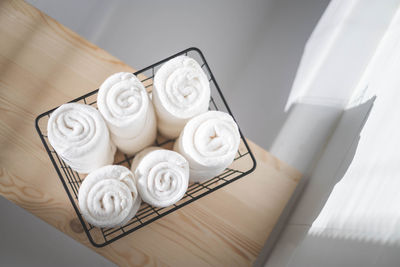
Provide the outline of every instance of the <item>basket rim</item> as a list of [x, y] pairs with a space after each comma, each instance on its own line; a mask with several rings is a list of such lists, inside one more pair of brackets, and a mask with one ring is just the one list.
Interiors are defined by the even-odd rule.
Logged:
[[[257, 163], [254, 155], [247, 142], [238, 124], [240, 136], [245, 146], [252, 161], [252, 167], [238, 176], [203, 193], [161, 214], [113, 238], [102, 243], [97, 243], [92, 237], [80, 212], [61, 172], [54, 158], [41, 130], [39, 124], [40, 120], [46, 116], [50, 116], [50, 114], [60, 106], [58, 106], [42, 113], [35, 118], [35, 127], [40, 138], [63, 186], [83, 228], [89, 240], [92, 245], [99, 248], [107, 245], [163, 217], [197, 200], [231, 183], [251, 173], [256, 169]], [[211, 77], [211, 79], [214, 83], [218, 93], [228, 113], [232, 116], [236, 123], [237, 122], [212, 72], [201, 50], [196, 47], [190, 47], [150, 65], [135, 72], [132, 74], [137, 75], [155, 67], [173, 58], [192, 51], [197, 52], [203, 61]], [[95, 90], [67, 102], [68, 103], [77, 102], [97, 93], [98, 93], [99, 89], [95, 89]]]

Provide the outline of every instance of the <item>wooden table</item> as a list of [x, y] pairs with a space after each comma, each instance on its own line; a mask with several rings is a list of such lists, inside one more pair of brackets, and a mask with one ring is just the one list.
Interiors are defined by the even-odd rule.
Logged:
[[0, 146], [0, 194], [113, 262], [122, 266], [134, 265], [207, 266], [238, 266], [249, 265], [254, 261], [299, 181], [301, 174], [250, 141], [250, 145], [258, 164], [256, 170], [251, 174], [103, 248], [93, 248], [77, 223], [77, 218], [59, 179], [47, 155], [35, 130], [34, 121], [38, 114], [97, 88], [106, 77], [115, 72], [122, 71], [134, 72], [133, 69], [31, 6], [21, 1], [13, 1], [6, 0], [0, 2]]

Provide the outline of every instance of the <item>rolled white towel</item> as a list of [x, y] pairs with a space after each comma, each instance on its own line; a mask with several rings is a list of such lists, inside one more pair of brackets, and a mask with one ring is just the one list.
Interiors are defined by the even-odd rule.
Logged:
[[138, 190], [143, 200], [153, 206], [158, 207], [166, 207], [175, 203], [183, 197], [188, 187], [189, 175], [189, 166], [187, 161], [183, 156], [176, 152], [154, 147], [150, 147], [138, 153], [133, 160], [131, 168], [138, 181]]
[[156, 73], [154, 78], [153, 95], [153, 101], [158, 119], [158, 129], [161, 134], [169, 138], [174, 138], [178, 137], [181, 131], [189, 119], [208, 110], [210, 97], [210, 87], [208, 79], [201, 67], [194, 59], [186, 56], [178, 56], [165, 63], [161, 67]]
[[89, 174], [83, 181], [79, 189], [78, 201], [81, 212], [86, 221], [95, 226], [102, 227], [108, 227], [123, 226], [135, 215], [139, 208], [141, 203], [141, 199], [136, 188], [136, 181], [131, 171], [126, 167], [119, 165], [108, 165], [94, 171]]
[[108, 129], [100, 113], [92, 106], [76, 103], [69, 103], [59, 106], [51, 115], [47, 125], [48, 137], [50, 143], [61, 158], [74, 170], [81, 173], [88, 173], [100, 167], [113, 163], [115, 151], [116, 151], [115, 145], [111, 142]]
[[174, 150], [180, 153], [188, 160], [190, 168], [190, 181], [197, 182], [202, 182], [218, 175], [223, 172], [225, 168], [229, 166], [233, 161], [238, 150], [240, 142], [240, 135], [237, 125], [231, 116], [226, 113], [218, 111], [209, 111], [191, 119], [186, 125], [175, 143]]
[[97, 99], [98, 107], [106, 122], [111, 132], [111, 138], [120, 150], [127, 154], [133, 154], [154, 143], [157, 131], [156, 124], [156, 118], [152, 103], [144, 86], [134, 74], [125, 72], [120, 72], [112, 75], [106, 79], [100, 87]]

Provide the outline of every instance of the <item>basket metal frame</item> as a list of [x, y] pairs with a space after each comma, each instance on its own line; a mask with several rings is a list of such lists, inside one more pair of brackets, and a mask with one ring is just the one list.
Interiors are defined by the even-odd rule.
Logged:
[[[151, 206], [146, 203], [142, 203], [141, 207], [133, 219], [126, 225], [122, 227], [108, 228], [98, 228], [91, 225], [85, 221], [80, 212], [78, 206], [78, 190], [83, 178], [82, 175], [74, 171], [62, 160], [49, 143], [47, 137], [47, 130], [43, 128], [42, 120], [48, 119], [56, 107], [38, 116], [35, 121], [36, 129], [47, 153], [60, 179], [79, 220], [91, 244], [96, 247], [103, 247], [169, 214], [249, 174], [256, 168], [256, 160], [249, 146], [240, 129], [241, 141], [242, 149], [239, 149], [235, 161], [247, 158], [248, 163], [245, 170], [241, 169], [228, 168], [221, 174], [209, 180], [202, 183], [196, 183], [190, 184], [188, 189], [183, 198], [178, 203], [166, 208], [156, 208]], [[155, 74], [155, 70], [168, 60], [181, 55], [193, 55], [203, 62], [199, 63], [207, 75], [214, 91], [215, 96], [210, 98], [210, 109], [220, 110], [222, 105], [224, 110], [234, 117], [218, 85], [202, 52], [198, 48], [192, 47], [175, 54], [149, 66], [134, 73], [134, 75], [145, 75], [145, 78], [141, 80], [148, 91], [152, 85], [152, 80]], [[81, 102], [90, 105], [96, 105], [97, 102], [89, 99], [98, 93], [98, 89], [68, 102]], [[121, 164], [130, 167], [133, 156], [123, 155], [121, 159], [114, 164]], [[158, 137], [156, 143], [157, 146], [166, 146], [175, 140], [168, 140]], [[215, 97], [219, 97], [221, 107], [217, 107]]]

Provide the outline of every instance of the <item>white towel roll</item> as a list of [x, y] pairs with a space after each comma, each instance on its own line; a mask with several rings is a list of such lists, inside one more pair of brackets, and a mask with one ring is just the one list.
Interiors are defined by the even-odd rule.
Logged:
[[150, 147], [138, 153], [133, 160], [131, 168], [138, 182], [138, 190], [143, 200], [153, 206], [158, 207], [167, 207], [179, 201], [184, 195], [188, 187], [189, 175], [189, 166], [187, 161], [183, 156], [176, 152], [154, 147]]
[[174, 138], [178, 137], [186, 122], [191, 118], [208, 110], [210, 97], [210, 87], [208, 79], [201, 67], [194, 59], [186, 56], [178, 56], [163, 64], [160, 69], [156, 72], [154, 80], [153, 97], [153, 101], [158, 119], [158, 129], [161, 134], [169, 138]]
[[108, 129], [100, 113], [92, 106], [76, 103], [69, 103], [61, 106], [54, 111], [51, 115], [47, 126], [49, 142], [61, 158], [74, 170], [81, 173], [88, 173], [100, 167], [114, 163], [115, 145], [111, 142]]
[[133, 73], [121, 72], [112, 75], [106, 79], [100, 87], [97, 99], [98, 107], [106, 122], [111, 132], [111, 138], [120, 150], [127, 154], [133, 154], [154, 143], [157, 131], [155, 114], [152, 103], [144, 86]]
[[83, 181], [79, 189], [79, 194], [78, 199], [81, 212], [86, 221], [95, 226], [102, 227], [112, 227], [125, 225], [136, 213], [140, 207], [141, 199], [137, 191], [135, 178], [130, 170], [123, 166], [119, 165], [108, 165], [94, 171], [89, 174]]
[[233, 161], [238, 150], [240, 142], [240, 135], [237, 125], [231, 116], [226, 113], [218, 111], [209, 111], [191, 119], [184, 128], [174, 146], [174, 150], [180, 153], [188, 160], [190, 168], [190, 181], [197, 182], [202, 182], [218, 175], [223, 172], [225, 168], [229, 166]]

